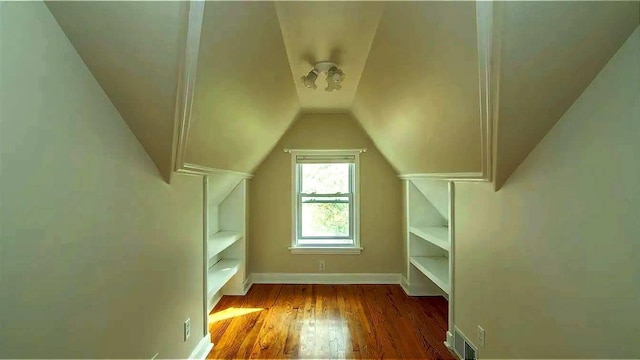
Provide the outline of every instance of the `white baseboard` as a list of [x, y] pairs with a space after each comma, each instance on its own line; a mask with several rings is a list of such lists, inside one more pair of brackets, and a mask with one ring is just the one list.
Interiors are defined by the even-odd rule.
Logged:
[[453, 334], [449, 331], [447, 331], [446, 336], [446, 341], [444, 342], [445, 346], [451, 350], [454, 350], [454, 338]]
[[208, 314], [211, 313], [211, 312], [213, 309], [222, 298], [223, 295], [221, 291], [217, 292], [212, 298], [209, 299], [208, 304]]
[[401, 280], [400, 284], [402, 288], [406, 295], [410, 295], [410, 289], [408, 281], [406, 277], [402, 276], [401, 275]]
[[253, 284], [253, 274], [249, 274], [243, 284], [244, 289], [244, 295], [246, 295], [252, 286]]
[[316, 273], [251, 273], [252, 284], [401, 284], [401, 274], [393, 273], [330, 273], [326, 274]]
[[212, 349], [214, 344], [211, 341], [211, 336], [208, 332], [200, 341], [196, 346], [190, 355], [188, 359], [200, 360], [204, 360]]

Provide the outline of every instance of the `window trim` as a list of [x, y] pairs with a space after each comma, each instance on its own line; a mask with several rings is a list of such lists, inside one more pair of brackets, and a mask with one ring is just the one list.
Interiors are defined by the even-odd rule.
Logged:
[[[283, 151], [291, 153], [291, 183], [292, 192], [291, 196], [292, 208], [292, 218], [291, 245], [289, 248], [292, 254], [359, 254], [362, 250], [360, 242], [360, 166], [359, 154], [366, 151], [366, 149], [328, 150], [286, 149]], [[300, 155], [334, 155], [338, 156], [343, 155], [354, 156], [353, 177], [353, 224], [349, 224], [353, 232], [353, 244], [344, 244], [346, 245], [332, 244], [323, 245], [319, 244], [298, 244], [298, 222], [299, 210], [298, 206], [299, 198], [299, 191], [300, 182], [298, 178], [298, 164], [296, 158]]]

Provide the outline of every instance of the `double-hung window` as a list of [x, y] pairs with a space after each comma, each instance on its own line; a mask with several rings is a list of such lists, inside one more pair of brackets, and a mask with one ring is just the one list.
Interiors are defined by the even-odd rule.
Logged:
[[358, 170], [360, 150], [341, 151], [337, 150], [291, 150], [292, 155], [293, 191], [293, 222], [294, 226], [291, 251], [295, 253], [317, 252], [332, 253], [360, 253], [358, 214], [359, 210], [358, 201]]

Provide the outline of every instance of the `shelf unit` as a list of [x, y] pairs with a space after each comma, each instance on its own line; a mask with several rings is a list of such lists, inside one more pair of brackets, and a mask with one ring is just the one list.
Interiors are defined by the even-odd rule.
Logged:
[[452, 228], [449, 220], [452, 215], [452, 209], [453, 183], [440, 180], [418, 179], [404, 180], [404, 190], [406, 238], [406, 276], [403, 280], [403, 286], [408, 294], [414, 296], [443, 296], [448, 299], [451, 291], [451, 267], [450, 254], [452, 247]]
[[433, 226], [417, 227], [409, 226], [409, 232], [443, 249], [443, 250], [450, 251], [449, 232], [448, 226]]
[[237, 241], [243, 238], [243, 234], [238, 231], [219, 231], [209, 237], [208, 242], [208, 249], [209, 259], [214, 257], [232, 245]]
[[449, 270], [448, 257], [415, 256], [410, 258], [410, 263], [413, 265], [444, 291], [448, 294], [450, 285], [449, 278]]
[[237, 274], [239, 268], [241, 264], [240, 260], [233, 259], [219, 260], [215, 265], [209, 268], [207, 281], [208, 295], [210, 297], [215, 296], [215, 294], [219, 292], [232, 277]]
[[454, 306], [454, 297], [455, 231], [455, 187], [453, 182], [441, 180], [418, 178], [404, 179], [403, 187], [404, 197], [403, 219], [406, 239], [405, 246], [406, 272], [402, 282], [402, 287], [409, 296], [444, 296], [448, 301], [448, 327], [446, 344], [453, 344], [453, 335], [455, 327]]
[[[218, 179], [208, 176], [205, 181], [206, 212], [205, 216], [207, 237], [205, 253], [207, 266], [205, 276], [206, 309], [208, 314], [223, 295], [246, 295], [245, 283], [247, 279], [246, 258], [247, 209], [248, 179], [238, 179], [237, 185], [229, 190], [229, 181], [222, 182]], [[227, 193], [226, 197], [221, 200], [220, 193]]]

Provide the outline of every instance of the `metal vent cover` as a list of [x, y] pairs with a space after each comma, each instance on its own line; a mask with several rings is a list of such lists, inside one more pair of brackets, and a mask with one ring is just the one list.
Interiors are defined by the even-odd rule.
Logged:
[[473, 344], [469, 342], [465, 336], [456, 328], [454, 331], [454, 350], [460, 359], [469, 360], [477, 360], [477, 351]]

